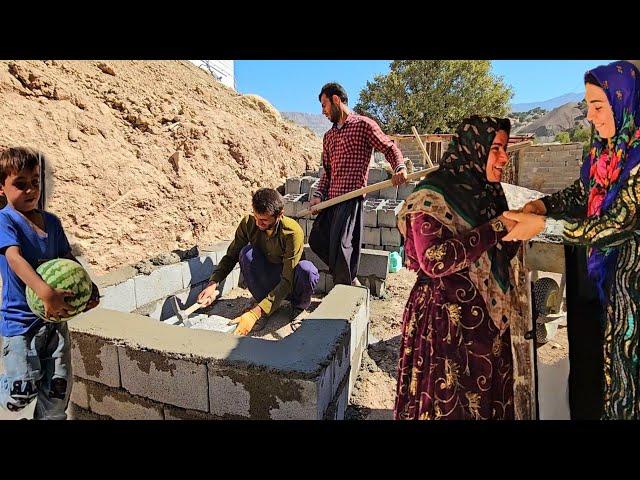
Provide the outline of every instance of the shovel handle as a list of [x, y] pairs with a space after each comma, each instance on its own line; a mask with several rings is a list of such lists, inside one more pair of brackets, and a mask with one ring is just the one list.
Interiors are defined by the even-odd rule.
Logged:
[[[184, 317], [188, 317], [191, 314], [199, 309], [204, 307], [204, 305], [200, 303], [197, 302], [182, 312]], [[219, 292], [217, 289], [215, 292], [215, 297], [219, 296]]]
[[203, 305], [197, 302], [191, 306], [185, 310], [184, 309], [183, 315], [185, 318], [197, 310], [203, 307]]

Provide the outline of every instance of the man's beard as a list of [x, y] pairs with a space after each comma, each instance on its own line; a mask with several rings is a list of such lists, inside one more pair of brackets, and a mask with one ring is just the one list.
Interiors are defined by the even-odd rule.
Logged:
[[336, 105], [332, 103], [331, 105], [330, 114], [330, 119], [332, 123], [336, 124], [340, 121], [341, 117], [341, 109]]

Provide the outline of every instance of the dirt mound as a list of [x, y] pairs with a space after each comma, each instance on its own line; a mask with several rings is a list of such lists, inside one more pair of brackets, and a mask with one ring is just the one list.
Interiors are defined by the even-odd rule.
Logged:
[[249, 210], [251, 191], [264, 186], [275, 187], [283, 183], [285, 178], [319, 166], [322, 141], [306, 129], [282, 120], [268, 103], [253, 96], [244, 96], [215, 81], [208, 73], [186, 61], [0, 61], [0, 147], [26, 145], [40, 149], [46, 154], [54, 172], [53, 188], [47, 209], [60, 216], [76, 252], [84, 255], [97, 274], [165, 252], [231, 237], [241, 216]]

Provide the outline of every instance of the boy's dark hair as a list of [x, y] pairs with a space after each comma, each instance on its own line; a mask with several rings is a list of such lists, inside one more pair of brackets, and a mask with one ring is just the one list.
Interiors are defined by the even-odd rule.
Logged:
[[260, 214], [268, 214], [274, 216], [278, 216], [283, 211], [284, 207], [283, 201], [281, 196], [276, 190], [269, 188], [262, 188], [255, 192], [252, 198], [252, 206], [255, 211]]
[[11, 147], [4, 150], [0, 154], [0, 184], [4, 184], [7, 177], [11, 174], [15, 174], [25, 169], [31, 170], [40, 165], [41, 160], [44, 156], [42, 153], [28, 147]]
[[321, 90], [318, 98], [320, 101], [323, 94], [331, 101], [333, 95], [337, 95], [344, 104], [348, 104], [348, 97], [346, 92], [344, 88], [340, 84], [333, 82], [324, 85]]

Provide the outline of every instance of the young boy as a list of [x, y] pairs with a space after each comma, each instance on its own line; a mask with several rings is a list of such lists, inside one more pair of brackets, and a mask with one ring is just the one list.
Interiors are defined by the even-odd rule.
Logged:
[[[40, 195], [40, 153], [28, 148], [19, 147], [5, 149], [0, 155], [0, 194], [6, 198], [7, 205], [0, 210], [0, 271], [2, 278], [2, 304], [0, 310], [0, 334], [2, 338], [2, 358], [5, 372], [0, 375], [0, 405], [12, 412], [22, 410], [37, 397], [34, 419], [65, 419], [72, 383], [69, 334], [66, 322], [57, 323], [45, 322], [32, 313], [26, 302], [25, 285], [29, 285], [43, 301], [47, 317], [65, 318], [71, 308], [64, 299], [70, 292], [50, 288], [34, 270], [42, 263], [55, 258], [67, 258], [77, 261], [74, 257], [60, 221], [55, 215], [37, 208]], [[98, 289], [94, 283], [92, 296], [86, 310], [93, 308], [99, 303]]]

